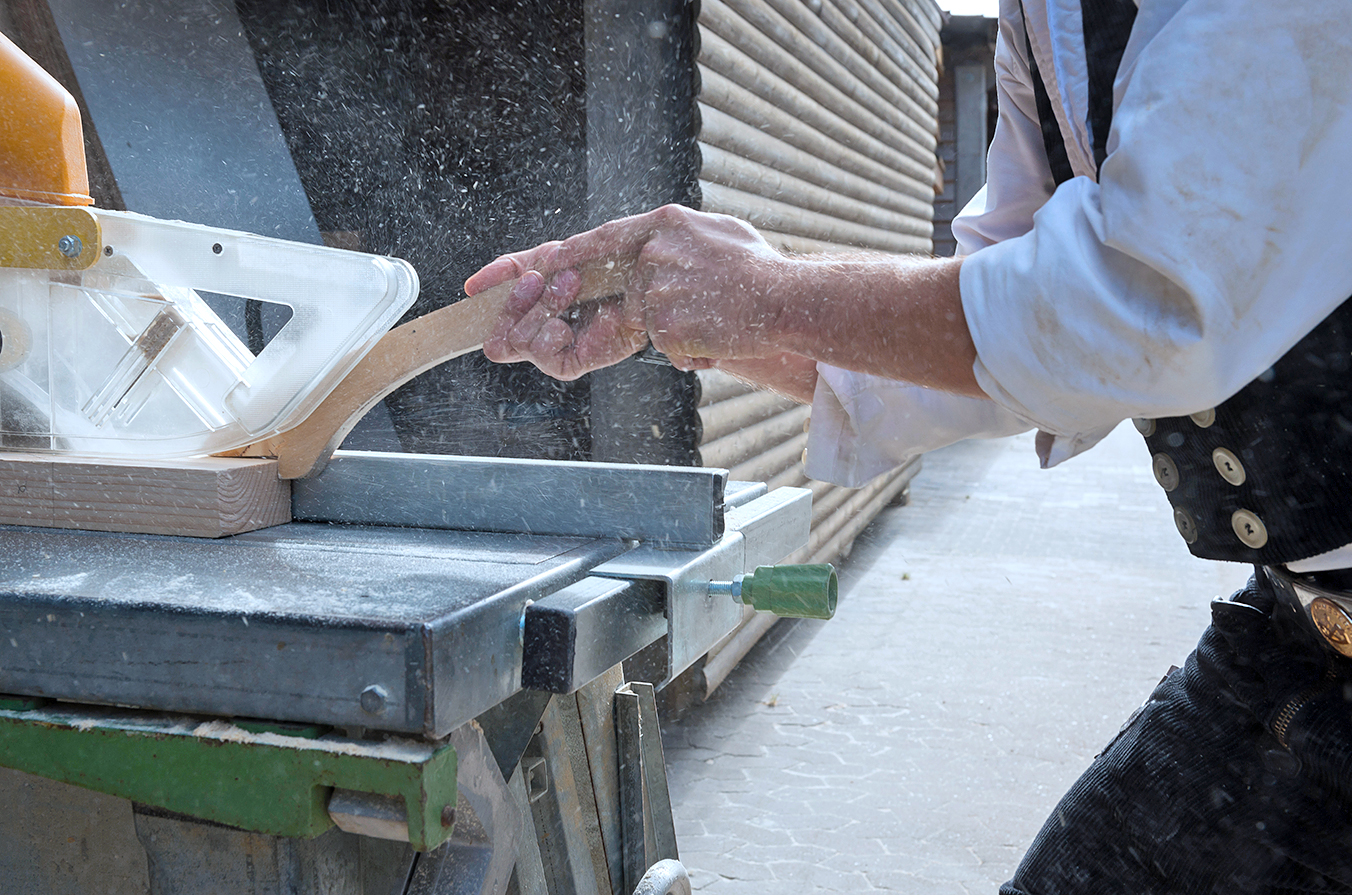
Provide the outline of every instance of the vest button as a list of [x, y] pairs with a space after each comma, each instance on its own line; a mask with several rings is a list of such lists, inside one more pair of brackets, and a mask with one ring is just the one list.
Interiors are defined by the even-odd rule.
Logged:
[[1214, 424], [1215, 420], [1215, 411], [1214, 408], [1190, 414], [1190, 418], [1199, 428], [1207, 428]]
[[1232, 516], [1232, 528], [1239, 539], [1247, 546], [1254, 549], [1262, 548], [1267, 542], [1268, 534], [1264, 524], [1257, 515], [1247, 509], [1241, 509], [1234, 512]]
[[1159, 453], [1152, 458], [1152, 470], [1158, 483], [1166, 492], [1170, 492], [1177, 488], [1180, 482], [1179, 472], [1174, 462], [1167, 454]]
[[1243, 465], [1234, 453], [1224, 448], [1216, 448], [1212, 454], [1212, 460], [1219, 474], [1230, 484], [1236, 486], [1243, 484], [1246, 479], [1246, 475]]
[[1153, 435], [1156, 430], [1156, 422], [1154, 419], [1142, 418], [1134, 418], [1132, 421], [1136, 429], [1145, 437], [1149, 437]]
[[1174, 509], [1174, 519], [1177, 529], [1187, 544], [1194, 544], [1198, 538], [1198, 529], [1194, 518], [1184, 509], [1180, 507]]

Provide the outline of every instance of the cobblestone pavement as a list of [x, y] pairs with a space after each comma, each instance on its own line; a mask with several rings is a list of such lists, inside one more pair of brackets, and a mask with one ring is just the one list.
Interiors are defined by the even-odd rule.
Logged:
[[842, 569], [840, 610], [832, 622], [780, 622], [708, 702], [666, 730], [665, 739], [680, 851], [696, 890], [707, 895], [737, 895], [883, 891], [932, 895], [997, 891], [1062, 793], [1171, 666], [1182, 662], [1207, 623], [1209, 598], [1241, 586], [1249, 570], [1193, 559], [1176, 533], [1165, 496], [1152, 479], [1142, 441], [1128, 423], [1093, 450], [1051, 471], [1038, 471], [1031, 436], [959, 445], [926, 457], [908, 506], [886, 510], [864, 534]]

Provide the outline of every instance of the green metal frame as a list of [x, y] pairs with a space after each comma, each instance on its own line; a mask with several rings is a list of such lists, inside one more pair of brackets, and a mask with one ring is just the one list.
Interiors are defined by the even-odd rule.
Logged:
[[178, 718], [126, 711], [0, 699], [0, 765], [194, 817], [270, 835], [310, 838], [333, 826], [326, 807], [330, 790], [335, 787], [402, 798], [407, 809], [410, 843], [421, 852], [434, 848], [450, 837], [457, 797], [456, 780], [457, 762], [454, 747], [409, 740], [370, 742], [327, 737], [314, 739], [268, 732], [252, 733], [227, 722]]

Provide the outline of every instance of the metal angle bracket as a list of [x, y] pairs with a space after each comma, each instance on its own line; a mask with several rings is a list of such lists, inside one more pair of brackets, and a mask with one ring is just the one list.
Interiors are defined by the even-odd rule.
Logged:
[[799, 488], [779, 488], [739, 504], [726, 514], [727, 532], [716, 543], [704, 550], [665, 550], [646, 543], [591, 570], [594, 576], [657, 581], [665, 584], [667, 634], [667, 680], [681, 673], [742, 621], [742, 607], [729, 597], [709, 594], [709, 582], [727, 580], [766, 564], [773, 564], [807, 543], [811, 518], [811, 491]]
[[193, 719], [111, 709], [53, 704], [26, 709], [0, 708], [0, 765], [182, 814], [268, 835], [311, 838], [333, 826], [326, 804], [331, 788], [337, 788], [397, 797], [407, 810], [409, 842], [420, 852], [434, 848], [451, 836], [457, 800], [457, 754], [454, 746], [399, 739], [371, 742], [325, 737], [314, 739], [271, 733], [251, 733], [226, 721]]
[[700, 551], [667, 551], [641, 544], [633, 550], [594, 568], [590, 573], [594, 576], [656, 581], [662, 583], [665, 596], [667, 635], [667, 679], [673, 678], [687, 668], [741, 621], [743, 608], [729, 597], [709, 594], [709, 582], [728, 578], [743, 571], [745, 550], [742, 535], [738, 532], [729, 532], [710, 548]]

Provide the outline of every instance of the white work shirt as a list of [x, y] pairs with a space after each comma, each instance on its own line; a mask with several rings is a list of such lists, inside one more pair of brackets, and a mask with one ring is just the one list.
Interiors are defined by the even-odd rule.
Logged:
[[965, 260], [959, 277], [963, 306], [977, 351], [975, 377], [994, 405], [820, 365], [808, 449], [808, 476], [856, 486], [919, 453], [967, 437], [1003, 436], [1035, 427], [1057, 437], [1042, 461], [1050, 466], [1089, 448], [1126, 418], [1179, 416], [1216, 406], [1263, 372], [1352, 294], [1352, 252], [1345, 212], [1352, 204], [1352, 4], [1338, 0], [1143, 0], [1114, 84], [1114, 116], [1099, 180], [1094, 179], [1083, 34], [1078, 0], [1026, 0], [1028, 39], [1061, 123], [1074, 178], [1055, 189], [1043, 147], [1018, 0], [1002, 0], [995, 61], [999, 116], [988, 159], [988, 183], [952, 225]]

